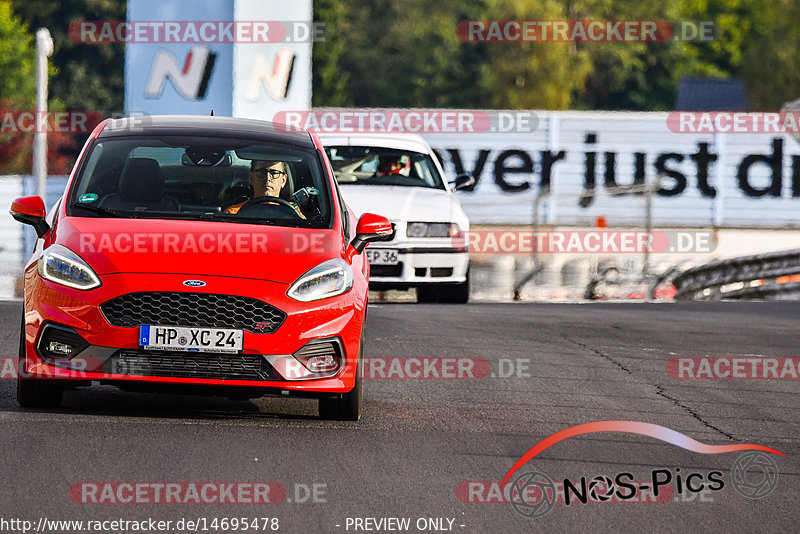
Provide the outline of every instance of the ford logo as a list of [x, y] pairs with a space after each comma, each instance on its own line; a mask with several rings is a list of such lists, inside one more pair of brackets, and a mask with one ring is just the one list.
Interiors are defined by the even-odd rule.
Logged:
[[206, 282], [199, 280], [187, 280], [183, 282], [183, 285], [191, 287], [202, 287], [206, 285]]

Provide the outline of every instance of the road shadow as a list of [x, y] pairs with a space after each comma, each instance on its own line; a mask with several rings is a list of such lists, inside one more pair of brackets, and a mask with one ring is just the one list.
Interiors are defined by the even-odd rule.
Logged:
[[16, 404], [13, 383], [4, 387], [11, 390], [0, 405], [0, 411], [54, 413], [140, 418], [209, 420], [296, 420], [300, 421], [319, 420], [316, 399], [298, 398], [264, 397], [248, 400], [229, 399], [224, 397], [181, 394], [130, 392], [105, 385], [65, 390], [61, 407], [53, 409], [32, 408], [21, 408]]

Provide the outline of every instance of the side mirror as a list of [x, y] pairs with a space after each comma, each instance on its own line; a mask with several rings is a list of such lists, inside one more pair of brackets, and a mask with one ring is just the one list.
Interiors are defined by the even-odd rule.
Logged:
[[351, 243], [356, 252], [360, 254], [368, 243], [374, 241], [381, 241], [391, 239], [394, 231], [392, 224], [387, 218], [379, 215], [369, 213], [365, 213], [359, 219], [356, 228], [356, 235]]
[[41, 197], [37, 196], [19, 197], [12, 202], [10, 213], [14, 219], [21, 223], [33, 226], [38, 236], [42, 237], [50, 228], [45, 219], [46, 213], [44, 203]]
[[476, 183], [474, 177], [470, 174], [461, 174], [456, 176], [454, 180], [451, 184], [453, 186], [453, 190], [455, 191], [471, 187]]

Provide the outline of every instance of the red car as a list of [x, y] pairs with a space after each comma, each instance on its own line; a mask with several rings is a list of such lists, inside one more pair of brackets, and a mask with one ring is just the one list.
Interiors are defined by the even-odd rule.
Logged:
[[104, 121], [95, 129], [78, 158], [63, 196], [47, 217], [41, 197], [20, 197], [10, 208], [15, 220], [34, 226], [39, 238], [24, 275], [25, 297], [22, 321], [17, 398], [21, 406], [59, 406], [64, 389], [100, 382], [129, 390], [179, 392], [247, 398], [271, 394], [319, 397], [319, 412], [323, 418], [357, 420], [361, 415], [364, 329], [367, 310], [369, 266], [362, 253], [367, 242], [389, 238], [394, 230], [386, 218], [366, 213], [358, 221], [342, 200], [324, 150], [314, 133], [280, 132], [269, 122], [217, 117], [162, 116], [144, 119]]

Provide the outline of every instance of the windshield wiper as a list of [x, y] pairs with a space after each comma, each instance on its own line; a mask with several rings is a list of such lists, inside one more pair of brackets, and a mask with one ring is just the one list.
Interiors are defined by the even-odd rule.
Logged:
[[282, 218], [278, 219], [274, 218], [269, 219], [253, 217], [240, 216], [236, 214], [210, 214], [206, 213], [199, 217], [200, 220], [217, 220], [241, 224], [255, 224], [269, 226], [283, 226], [297, 228], [309, 228], [300, 221], [296, 221]]
[[112, 217], [120, 217], [123, 215], [118, 212], [101, 207], [77, 202], [70, 205], [74, 208], [84, 209], [96, 213], [106, 215]]
[[213, 220], [224, 219], [229, 216], [234, 214], [230, 214], [211, 212], [207, 212], [200, 214], [196, 215], [196, 218], [203, 220]]

